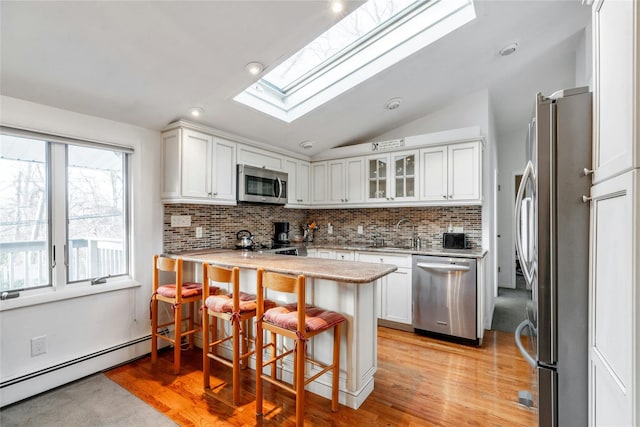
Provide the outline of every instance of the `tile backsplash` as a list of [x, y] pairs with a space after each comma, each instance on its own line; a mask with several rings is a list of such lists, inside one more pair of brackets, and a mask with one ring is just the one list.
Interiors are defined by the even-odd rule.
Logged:
[[[176, 252], [195, 249], [220, 248], [234, 248], [236, 241], [236, 232], [245, 229], [253, 233], [257, 243], [270, 243], [274, 233], [273, 222], [290, 222], [290, 238], [303, 233], [301, 227], [314, 221], [319, 225], [314, 235], [314, 243], [326, 243], [342, 245], [369, 245], [373, 234], [383, 237], [387, 244], [404, 245], [411, 236], [411, 223], [403, 222], [397, 230], [395, 226], [399, 220], [406, 218], [414, 224], [416, 233], [427, 247], [441, 247], [442, 235], [450, 225], [454, 227], [464, 227], [464, 232], [471, 247], [476, 248], [482, 246], [482, 233], [481, 206], [384, 208], [334, 209], [287, 209], [281, 206], [257, 204], [241, 204], [235, 206], [198, 205], [186, 204], [165, 204], [164, 208], [163, 231], [163, 252]], [[171, 215], [191, 215], [191, 227], [171, 227]], [[196, 238], [196, 227], [202, 227], [202, 238]], [[333, 234], [327, 234], [328, 222], [333, 225]], [[362, 226], [363, 235], [358, 233], [358, 226]]]

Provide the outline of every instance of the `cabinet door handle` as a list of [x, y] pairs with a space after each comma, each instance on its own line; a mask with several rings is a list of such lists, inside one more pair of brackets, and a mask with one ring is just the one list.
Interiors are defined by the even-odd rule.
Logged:
[[446, 199], [449, 197], [447, 195], [443, 195], [443, 198]]
[[217, 196], [218, 194], [219, 193], [215, 192], [214, 191], [213, 196]]
[[586, 203], [592, 200], [594, 198], [587, 196], [583, 195], [582, 198], [583, 203]]
[[584, 175], [587, 176], [594, 173], [595, 170], [593, 169], [584, 168], [583, 171]]

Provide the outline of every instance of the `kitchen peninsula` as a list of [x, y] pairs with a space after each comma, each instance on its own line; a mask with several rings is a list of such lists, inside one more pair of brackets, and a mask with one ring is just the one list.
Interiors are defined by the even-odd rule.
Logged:
[[[266, 254], [253, 252], [228, 250], [212, 250], [208, 251], [195, 251], [169, 255], [182, 257], [185, 262], [185, 280], [190, 280], [189, 272], [195, 280], [201, 279], [201, 264], [205, 262], [211, 264], [226, 267], [238, 266], [241, 270], [240, 281], [242, 291], [255, 293], [257, 269], [261, 267], [268, 271], [293, 275], [304, 274], [307, 279], [307, 301], [317, 306], [339, 312], [347, 318], [343, 331], [341, 346], [339, 393], [339, 403], [357, 410], [374, 388], [374, 374], [377, 368], [377, 328], [374, 284], [376, 280], [393, 272], [398, 268], [394, 265]], [[331, 358], [331, 337], [319, 335], [311, 341], [307, 351], [315, 358], [329, 362]], [[307, 390], [330, 399], [331, 387], [330, 379], [325, 375], [309, 384]], [[268, 297], [280, 303], [293, 302], [282, 294], [273, 294]], [[284, 377], [292, 378], [292, 364], [286, 362], [283, 367]], [[311, 369], [310, 376], [315, 373]]]

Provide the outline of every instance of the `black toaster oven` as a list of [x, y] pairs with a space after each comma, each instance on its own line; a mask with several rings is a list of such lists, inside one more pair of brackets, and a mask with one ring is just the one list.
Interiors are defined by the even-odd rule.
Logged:
[[448, 249], [468, 249], [467, 245], [466, 236], [464, 233], [443, 233], [443, 248]]

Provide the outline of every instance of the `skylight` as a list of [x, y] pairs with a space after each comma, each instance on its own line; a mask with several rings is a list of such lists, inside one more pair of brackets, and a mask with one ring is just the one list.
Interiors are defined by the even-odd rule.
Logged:
[[475, 13], [472, 0], [369, 0], [364, 4], [261, 78], [233, 99], [286, 122], [291, 122], [321, 105], [474, 19]]

